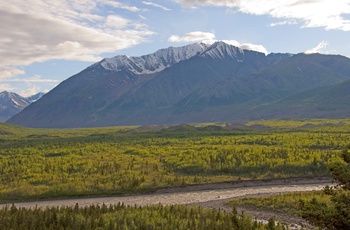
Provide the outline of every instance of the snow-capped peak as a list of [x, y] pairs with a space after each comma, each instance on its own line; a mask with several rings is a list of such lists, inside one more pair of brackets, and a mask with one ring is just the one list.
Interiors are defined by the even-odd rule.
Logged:
[[214, 43], [204, 51], [204, 52], [200, 55], [204, 57], [219, 58], [224, 58], [228, 56], [234, 58], [235, 58], [238, 60], [243, 60], [244, 52], [242, 49], [228, 44], [224, 42], [220, 41]]
[[211, 44], [205, 43], [196, 43], [181, 47], [171, 47], [159, 50], [154, 53], [137, 57], [132, 57], [124, 55], [120, 55], [112, 58], [105, 58], [98, 64], [107, 70], [117, 71], [127, 70], [139, 75], [144, 74], [150, 74], [159, 72], [172, 65], [184, 60], [187, 60], [197, 55], [201, 55], [203, 57], [219, 59], [227, 57], [231, 57], [240, 62], [244, 60], [244, 53], [243, 49], [233, 46], [222, 41], [218, 41]]
[[24, 98], [19, 95], [15, 93], [4, 91], [0, 93], [1, 104], [0, 105], [2, 107], [6, 107], [13, 106], [19, 109], [22, 109], [29, 105], [31, 102], [25, 98]]
[[159, 72], [168, 67], [172, 65], [181, 61], [186, 60], [192, 57], [201, 53], [209, 47], [210, 45], [203, 43], [196, 43], [182, 47], [171, 47], [164, 49], [159, 50], [154, 53], [148, 55], [144, 55], [140, 57], [131, 57], [123, 55], [110, 58], [106, 58], [99, 63], [106, 69], [109, 70], [120, 71], [126, 68], [136, 74], [149, 74]]

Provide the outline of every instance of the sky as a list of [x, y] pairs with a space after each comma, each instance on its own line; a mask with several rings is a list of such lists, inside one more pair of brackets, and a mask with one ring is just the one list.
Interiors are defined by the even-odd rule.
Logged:
[[29, 96], [41, 92], [48, 92], [61, 82], [104, 58], [119, 55], [139, 56], [155, 52], [160, 49], [172, 46], [177, 47], [197, 42], [208, 42], [223, 41], [244, 49], [254, 50], [265, 53], [310, 53], [337, 54], [350, 57], [350, 0], [147, 0], [143, 1], [125, 0], [0, 0], [0, 91], [15, 92], [23, 96]]

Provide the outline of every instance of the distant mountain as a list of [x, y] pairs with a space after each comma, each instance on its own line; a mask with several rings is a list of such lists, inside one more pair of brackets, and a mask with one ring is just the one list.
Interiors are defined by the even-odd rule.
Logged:
[[15, 93], [11, 92], [4, 91], [0, 93], [0, 122], [3, 122], [7, 120], [14, 115], [20, 112], [26, 107], [32, 103], [40, 99], [40, 98], [45, 94], [41, 92], [29, 97], [23, 97]]
[[38, 100], [44, 95], [46, 94], [42, 92], [40, 92], [36, 94], [26, 98], [27, 99], [32, 103]]
[[[244, 119], [276, 117], [276, 113], [282, 117], [293, 113], [289, 111], [293, 103], [299, 103], [303, 93], [310, 95], [314, 93], [319, 98], [317, 104], [322, 105], [331, 97], [334, 101], [342, 100], [337, 98], [343, 96], [330, 91], [322, 97], [319, 93], [325, 92], [333, 87], [342, 87], [350, 78], [350, 59], [339, 55], [303, 54], [282, 54], [278, 53], [266, 55], [258, 52], [240, 49], [222, 42], [217, 42], [211, 45], [199, 43], [177, 48], [172, 47], [139, 57], [118, 56], [106, 59], [94, 64], [63, 82], [37, 102], [27, 107], [20, 113], [13, 117], [7, 122], [30, 127], [79, 127], [123, 125], [171, 124], [175, 123], [217, 121], [228, 121]], [[349, 115], [346, 108], [338, 104], [336, 116], [344, 116]], [[282, 101], [294, 97], [295, 102]], [[273, 112], [277, 107], [281, 108], [278, 113]], [[317, 112], [312, 115], [317, 116]]]
[[5, 121], [15, 114], [19, 113], [21, 111], [27, 106], [31, 103], [29, 100], [15, 93], [4, 91], [0, 93], [0, 120], [1, 122]]

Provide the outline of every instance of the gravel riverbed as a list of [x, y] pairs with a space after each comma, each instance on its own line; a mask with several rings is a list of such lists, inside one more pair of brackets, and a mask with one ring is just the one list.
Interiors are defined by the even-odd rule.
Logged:
[[[77, 204], [80, 206], [111, 204], [123, 203], [127, 205], [137, 205], [142, 206], [156, 204], [170, 205], [177, 204], [183, 204], [196, 205], [224, 210], [231, 211], [231, 207], [226, 206], [225, 202], [236, 198], [268, 195], [272, 195], [291, 192], [310, 191], [320, 190], [326, 185], [331, 185], [331, 178], [292, 178], [290, 179], [256, 180], [252, 181], [238, 181], [213, 184], [197, 185], [160, 189], [148, 194], [127, 195], [121, 196], [97, 197], [92, 197], [43, 200], [23, 202], [15, 202], [14, 206], [27, 208], [40, 207], [44, 208], [50, 206], [73, 206]], [[266, 220], [272, 217], [276, 220], [285, 222], [290, 224], [294, 224], [297, 228], [306, 224], [300, 219], [272, 212], [263, 212], [255, 210], [243, 210], [260, 220]], [[0, 208], [8, 204], [4, 203], [0, 205]]]

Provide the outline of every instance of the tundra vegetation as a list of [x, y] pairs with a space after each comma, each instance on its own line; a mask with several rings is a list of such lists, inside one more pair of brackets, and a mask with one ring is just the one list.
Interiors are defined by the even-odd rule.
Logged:
[[248, 123], [242, 128], [225, 129], [222, 124], [215, 125], [211, 124], [196, 126], [182, 125], [157, 131], [143, 131], [134, 127], [119, 127], [61, 130], [49, 129], [31, 129], [4, 124], [0, 124], [0, 200], [4, 201], [94, 195], [106, 195], [147, 192], [158, 188], [185, 185], [240, 180], [299, 177], [331, 176], [327, 169], [327, 164], [334, 162], [341, 162], [341, 151], [347, 146], [350, 135], [350, 119], [332, 120], [313, 120], [287, 120], [259, 121]]

